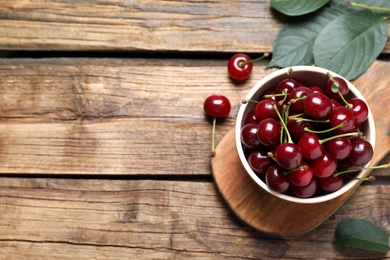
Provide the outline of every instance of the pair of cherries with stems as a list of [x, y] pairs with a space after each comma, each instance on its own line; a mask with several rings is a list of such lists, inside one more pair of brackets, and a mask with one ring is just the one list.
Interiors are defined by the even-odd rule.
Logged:
[[[205, 113], [209, 116], [213, 117], [212, 132], [212, 143], [211, 147], [212, 157], [215, 153], [215, 131], [217, 118], [225, 118], [229, 115], [231, 108], [231, 104], [229, 100], [226, 96], [220, 95], [212, 95], [207, 97], [203, 105]], [[228, 65], [228, 72], [231, 77], [235, 80], [240, 81], [247, 79], [250, 75], [252, 71], [253, 66], [253, 62], [255, 62], [265, 58], [270, 54], [266, 53], [258, 58], [251, 60], [249, 56], [245, 54], [236, 54], [232, 56], [229, 60]]]

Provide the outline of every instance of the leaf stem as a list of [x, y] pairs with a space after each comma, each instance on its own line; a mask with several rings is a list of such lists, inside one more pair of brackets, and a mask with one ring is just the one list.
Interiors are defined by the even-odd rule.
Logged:
[[348, 4], [353, 7], [358, 7], [368, 10], [377, 11], [381, 11], [390, 12], [390, 8], [382, 7], [372, 6], [361, 4], [351, 1], [347, 1]]

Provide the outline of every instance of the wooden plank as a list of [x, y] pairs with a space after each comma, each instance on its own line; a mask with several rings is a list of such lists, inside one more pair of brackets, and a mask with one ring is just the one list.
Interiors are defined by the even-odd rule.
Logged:
[[253, 78], [242, 85], [237, 86], [227, 77], [225, 61], [154, 60], [78, 59], [49, 59], [37, 60], [20, 59], [16, 60], [2, 60], [0, 67], [0, 75], [2, 79], [0, 116], [2, 120], [0, 135], [2, 145], [0, 173], [83, 174], [151, 174], [209, 174], [209, 167], [211, 139], [211, 124], [203, 114], [203, 101], [208, 95], [221, 92], [230, 98], [234, 107], [230, 117], [226, 120], [219, 122], [217, 129], [217, 142], [234, 124], [234, 118], [242, 97], [257, 80], [269, 72], [264, 71], [264, 63], [255, 69]]
[[[191, 174], [209, 175], [209, 153], [211, 142], [211, 125], [204, 115], [203, 108], [203, 101], [209, 94], [224, 94], [231, 100], [233, 108], [229, 118], [218, 123], [216, 139], [217, 143], [234, 125], [235, 117], [241, 101], [252, 86], [259, 80], [274, 70], [264, 70], [267, 61], [257, 63], [249, 80], [241, 84], [237, 84], [230, 80], [226, 72], [226, 60], [206, 60], [92, 59], [54, 59], [4, 59], [0, 61], [0, 76], [2, 80], [0, 91], [0, 117], [2, 121], [0, 128], [1, 151], [0, 156], [0, 173], [22, 174], [26, 173], [43, 174], [101, 174], [118, 175]], [[362, 89], [375, 83], [376, 88], [385, 90], [388, 83], [386, 73], [389, 69], [390, 62], [376, 61], [372, 68], [358, 80], [356, 86]], [[385, 107], [386, 99], [382, 99], [373, 114], [378, 115], [377, 126], [388, 127], [389, 117], [381, 107]], [[382, 97], [369, 90], [364, 93], [367, 97]], [[388, 145], [388, 139], [384, 135], [378, 145]]]
[[[218, 0], [214, 1], [166, 1], [150, 0], [146, 1], [130, 0], [101, 1], [81, 0], [58, 1], [54, 0], [17, 1], [0, 0], [0, 50], [53, 50], [136, 51], [180, 51], [203, 52], [244, 52], [251, 53], [272, 52], [272, 46], [283, 20], [277, 13], [270, 8], [269, 1]], [[383, 52], [390, 53], [390, 42], [389, 40]]]
[[361, 186], [345, 205], [336, 212], [333, 217], [311, 232], [301, 236], [282, 239], [255, 232], [249, 228], [240, 224], [221, 199], [213, 183], [209, 182], [134, 180], [122, 180], [2, 178], [0, 185], [0, 253], [18, 259], [28, 258], [32, 256], [39, 259], [56, 258], [98, 259], [107, 256], [117, 259], [137, 256], [141, 259], [172, 259], [176, 257], [180, 259], [196, 258], [205, 259], [224, 259], [228, 258], [241, 259], [263, 259], [267, 258], [302, 259], [321, 257], [327, 259], [353, 259], [390, 257], [389, 252], [387, 255], [347, 248], [335, 247], [330, 244], [336, 224], [346, 218], [362, 218], [376, 223], [388, 231], [390, 189], [383, 185]]

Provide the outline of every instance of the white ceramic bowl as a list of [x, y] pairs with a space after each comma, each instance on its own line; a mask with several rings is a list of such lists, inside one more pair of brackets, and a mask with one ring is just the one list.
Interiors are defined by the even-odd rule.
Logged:
[[[241, 141], [241, 130], [243, 126], [245, 118], [249, 111], [253, 110], [256, 103], [250, 102], [242, 104], [238, 112], [235, 130], [235, 141], [239, 157], [246, 171], [254, 182], [258, 184], [259, 188], [263, 189], [268, 192], [282, 199], [297, 203], [304, 203], [308, 204], [313, 203], [319, 203], [333, 199], [343, 194], [354, 187], [358, 181], [356, 180], [352, 180], [348, 182], [339, 190], [329, 194], [308, 198], [300, 198], [276, 192], [270, 189], [263, 180], [261, 180], [255, 172], [251, 169], [244, 153], [244, 150]], [[311, 85], [316, 85], [323, 86], [327, 79], [327, 75], [328, 71], [334, 77], [343, 77], [333, 72], [326, 69], [313, 66], [292, 66], [292, 67], [281, 69], [270, 74], [258, 82], [249, 92], [245, 98], [247, 100], [258, 100], [262, 93], [270, 89], [272, 89], [282, 80], [286, 78], [286, 74], [290, 68], [293, 70], [291, 78], [293, 78]], [[362, 125], [360, 129], [374, 148], [375, 142], [375, 127], [373, 117], [371, 111], [369, 110], [368, 119]], [[367, 103], [362, 95], [353, 84], [346, 80], [349, 88], [349, 96], [359, 98], [363, 100]], [[364, 174], [364, 170], [358, 173], [357, 177], [362, 177]]]

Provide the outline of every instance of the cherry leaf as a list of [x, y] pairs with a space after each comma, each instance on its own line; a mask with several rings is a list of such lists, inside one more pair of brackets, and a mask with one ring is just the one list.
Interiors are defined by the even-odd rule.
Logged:
[[312, 14], [292, 19], [281, 28], [274, 43], [272, 59], [266, 68], [275, 67], [287, 67], [297, 65], [313, 65], [314, 62], [313, 51], [314, 42], [320, 31], [341, 13], [335, 9], [329, 8], [324, 8], [319, 11]]
[[348, 246], [362, 249], [372, 251], [377, 251], [387, 253], [389, 249], [389, 237], [385, 230], [379, 226], [373, 223], [366, 220], [360, 219], [352, 219], [348, 220], [345, 220], [337, 224], [332, 243], [339, 246]]
[[274, 8], [280, 12], [287, 15], [292, 16], [296, 16], [310, 13], [315, 11], [322, 7], [330, 1], [331, 0], [312, 0], [308, 1], [296, 0], [271, 0], [270, 4]]
[[313, 52], [315, 64], [320, 67], [326, 68], [343, 76], [349, 80], [357, 78], [361, 74], [370, 66], [379, 55], [385, 46], [388, 36], [388, 26], [384, 17], [367, 10], [362, 11], [357, 11], [344, 13], [324, 27], [314, 42]]
[[[368, 6], [373, 6], [377, 7], [390, 8], [390, 1], [388, 0], [354, 0], [353, 2], [360, 4], [362, 4]], [[341, 10], [350, 11], [355, 11], [361, 9], [363, 8], [361, 7], [354, 7], [350, 5], [349, 5], [347, 1], [333, 0], [330, 1], [330, 6]], [[388, 12], [379, 10], [371, 10], [385, 16], [388, 15]]]

